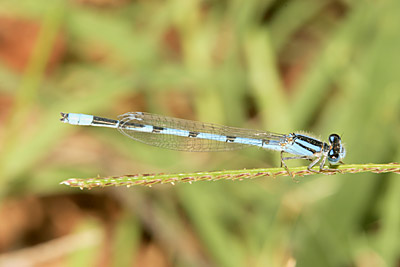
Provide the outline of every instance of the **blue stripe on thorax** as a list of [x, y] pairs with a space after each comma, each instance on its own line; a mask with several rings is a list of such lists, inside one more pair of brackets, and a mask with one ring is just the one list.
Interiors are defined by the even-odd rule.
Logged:
[[284, 151], [295, 155], [300, 155], [311, 156], [317, 153], [321, 152], [322, 146], [323, 148], [324, 143], [314, 138], [305, 135], [299, 134], [293, 134], [293, 142], [285, 147]]

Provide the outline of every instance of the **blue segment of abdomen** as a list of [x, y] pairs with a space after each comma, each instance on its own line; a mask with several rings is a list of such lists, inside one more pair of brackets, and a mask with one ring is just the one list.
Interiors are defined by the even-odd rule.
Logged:
[[281, 151], [284, 150], [284, 147], [279, 141], [275, 140], [266, 140], [262, 146], [263, 148], [277, 151]]
[[93, 116], [91, 115], [81, 114], [69, 113], [68, 116], [67, 121], [69, 124], [76, 125], [80, 125], [87, 126], [91, 125], [93, 120]]

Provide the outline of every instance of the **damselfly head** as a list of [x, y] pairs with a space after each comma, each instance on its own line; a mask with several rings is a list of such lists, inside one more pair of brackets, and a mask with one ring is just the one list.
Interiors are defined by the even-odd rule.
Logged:
[[341, 160], [345, 157], [346, 153], [346, 151], [341, 141], [341, 139], [339, 135], [335, 134], [331, 134], [329, 137], [330, 149], [328, 152], [327, 158], [329, 162], [331, 165], [335, 165], [340, 164]]

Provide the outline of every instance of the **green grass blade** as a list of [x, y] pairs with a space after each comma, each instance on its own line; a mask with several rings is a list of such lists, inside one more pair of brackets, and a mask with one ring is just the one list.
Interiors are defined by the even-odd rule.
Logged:
[[[98, 187], [121, 186], [126, 186], [128, 187], [137, 185], [150, 186], [157, 184], [165, 184], [167, 183], [174, 184], [178, 182], [188, 182], [190, 183], [200, 181], [234, 180], [249, 179], [266, 176], [270, 177], [289, 176], [288, 172], [283, 168], [261, 168], [259, 169], [253, 169], [233, 170], [206, 172], [171, 174], [138, 174], [107, 177], [102, 177], [83, 179], [72, 178], [61, 182], [60, 184], [64, 184], [73, 187], [85, 188], [89, 189]], [[362, 164], [342, 165], [337, 168], [339, 172], [327, 172], [323, 174], [331, 175], [342, 173], [361, 173], [365, 172], [378, 173], [395, 173], [400, 174], [400, 164], [396, 163], [391, 163], [387, 164]], [[302, 177], [308, 175], [314, 175], [318, 173], [308, 171], [306, 166], [291, 168], [291, 171], [295, 177]], [[318, 171], [318, 166], [313, 168]]]

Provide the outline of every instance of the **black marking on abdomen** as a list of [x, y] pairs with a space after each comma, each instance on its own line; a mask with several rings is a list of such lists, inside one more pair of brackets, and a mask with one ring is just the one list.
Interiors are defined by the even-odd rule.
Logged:
[[152, 132], [155, 133], [159, 133], [165, 129], [163, 127], [153, 126], [153, 128]]
[[141, 128], [145, 127], [145, 126], [144, 124], [134, 123], [122, 123], [123, 128], [124, 127], [128, 127]]
[[94, 123], [98, 125], [114, 125], [118, 124], [118, 121], [116, 120], [104, 118], [96, 116], [93, 116], [93, 120], [92, 123]]
[[197, 132], [189, 132], [188, 138], [189, 137], [193, 137], [194, 138], [196, 137], [201, 133]]
[[234, 142], [236, 138], [237, 137], [231, 136], [226, 136], [226, 142]]
[[264, 139], [262, 139], [262, 146], [267, 145], [270, 143], [270, 140]]

